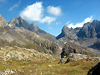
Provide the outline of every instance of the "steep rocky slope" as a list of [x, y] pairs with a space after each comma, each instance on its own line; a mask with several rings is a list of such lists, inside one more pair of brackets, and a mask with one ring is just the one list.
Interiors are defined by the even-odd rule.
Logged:
[[[26, 43], [26, 42], [30, 41], [26, 39], [25, 36], [22, 35], [16, 32], [8, 26], [8, 24], [4, 18], [0, 15], [0, 37], [2, 40], [6, 40], [10, 42], [13, 41], [15, 41], [20, 44], [25, 45]], [[23, 37], [23, 38], [22, 39], [22, 37]], [[19, 40], [19, 41], [18, 42], [18, 40]]]
[[[48, 34], [45, 32], [44, 34], [44, 31], [40, 30], [38, 26], [34, 23], [30, 24], [24, 20], [20, 17], [17, 17], [13, 19], [9, 22], [9, 26], [15, 30], [16, 32], [20, 33], [25, 36], [26, 36], [26, 38], [32, 41], [43, 48], [49, 51], [49, 53], [54, 54], [61, 55], [56, 53], [58, 52], [56, 51], [59, 51], [59, 48], [57, 44], [53, 42], [51, 42], [55, 40], [50, 41], [50, 39], [48, 41], [48, 38], [50, 38], [53, 36]], [[39, 30], [41, 34], [43, 31], [43, 35], [42, 33], [40, 37], [37, 33], [40, 33], [38, 32]], [[45, 35], [48, 37], [45, 38], [41, 36]]]
[[42, 47], [41, 47], [37, 44], [28, 39], [27, 38], [27, 37], [15, 31], [10, 27], [8, 25], [5, 19], [0, 15], [0, 47], [5, 46], [16, 46], [28, 48], [32, 48], [42, 52], [48, 53], [48, 51]]
[[35, 33], [30, 31], [26, 29], [21, 27], [22, 28], [15, 28], [14, 30], [17, 32], [22, 33], [20, 34], [27, 36], [25, 37], [37, 44], [50, 52], [52, 53], [50, 54], [56, 54], [57, 52], [58, 50], [59, 52], [59, 48], [57, 44], [51, 41], [46, 38], [40, 36]]

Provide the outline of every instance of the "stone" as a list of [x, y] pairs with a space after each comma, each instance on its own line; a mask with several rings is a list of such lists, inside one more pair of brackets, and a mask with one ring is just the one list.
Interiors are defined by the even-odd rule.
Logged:
[[100, 57], [88, 57], [87, 55], [75, 53], [71, 53], [67, 56], [69, 57], [61, 58], [60, 61], [59, 60], [58, 64], [63, 63], [67, 63], [71, 61], [77, 61], [81, 60], [94, 61], [100, 61]]
[[69, 62], [73, 60], [78, 61], [78, 60], [87, 59], [86, 55], [87, 57], [87, 55], [80, 54], [70, 53], [68, 57], [69, 57], [66, 62]]

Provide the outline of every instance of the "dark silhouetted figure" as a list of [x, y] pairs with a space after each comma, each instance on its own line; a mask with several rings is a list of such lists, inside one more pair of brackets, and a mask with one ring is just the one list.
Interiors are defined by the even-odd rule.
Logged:
[[87, 75], [100, 75], [100, 62], [90, 70]]

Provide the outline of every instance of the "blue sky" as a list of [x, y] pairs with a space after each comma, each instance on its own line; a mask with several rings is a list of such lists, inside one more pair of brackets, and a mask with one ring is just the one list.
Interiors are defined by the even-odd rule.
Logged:
[[56, 36], [61, 33], [61, 31], [64, 25], [70, 27], [68, 28], [73, 27], [73, 28], [78, 27], [82, 27], [84, 23], [91, 22], [95, 19], [98, 20], [100, 20], [100, 0], [0, 0], [0, 13], [6, 20], [8, 22], [13, 18], [18, 17], [16, 16], [20, 16], [28, 22], [30, 23], [34, 23], [33, 22], [39, 27], [43, 30], [51, 34]]

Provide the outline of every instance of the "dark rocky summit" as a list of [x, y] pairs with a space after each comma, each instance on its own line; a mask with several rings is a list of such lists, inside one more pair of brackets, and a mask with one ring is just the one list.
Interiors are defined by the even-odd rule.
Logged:
[[96, 29], [94, 26], [93, 22], [95, 21], [92, 22], [91, 24], [90, 22], [83, 24], [85, 25], [81, 28], [83, 29], [80, 29], [80, 30], [77, 34], [78, 37], [87, 38], [92, 38], [96, 37], [97, 33], [95, 29]]

